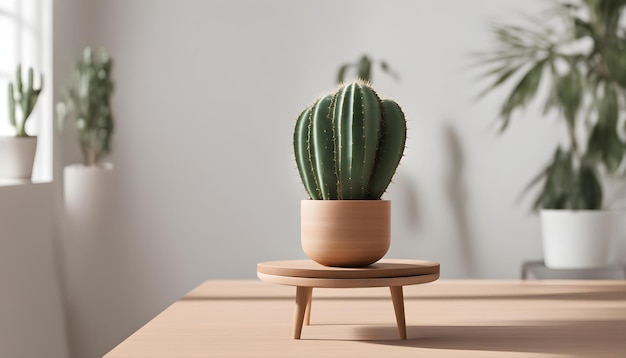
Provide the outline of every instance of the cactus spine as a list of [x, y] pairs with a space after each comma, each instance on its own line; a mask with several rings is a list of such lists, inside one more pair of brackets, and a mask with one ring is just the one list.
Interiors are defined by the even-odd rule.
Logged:
[[[15, 89], [13, 83], [9, 83], [8, 88], [8, 97], [9, 117], [11, 125], [16, 129], [16, 136], [20, 137], [24, 137], [28, 136], [25, 130], [27, 120], [32, 113], [43, 87], [43, 75], [40, 76], [40, 88], [34, 88], [34, 77], [33, 68], [29, 68], [28, 73], [28, 82], [26, 88], [23, 87], [21, 65], [18, 65], [16, 71], [16, 87]], [[17, 118], [16, 110], [18, 105], [21, 113], [21, 118]]]
[[381, 100], [371, 86], [361, 81], [356, 81], [342, 86], [335, 92], [322, 97], [303, 111], [297, 119], [294, 135], [294, 151], [299, 172], [303, 183], [311, 199], [336, 200], [379, 200], [391, 181], [403, 153], [406, 137], [406, 121], [403, 113], [397, 103], [391, 100]]
[[66, 118], [71, 118], [75, 121], [85, 166], [97, 165], [102, 156], [110, 152], [110, 143], [113, 130], [113, 118], [109, 100], [113, 90], [113, 83], [111, 79], [112, 60], [108, 52], [102, 50], [97, 57], [90, 47], [84, 49], [82, 58], [77, 64], [73, 78], [63, 101], [57, 104], [57, 115], [61, 129]]

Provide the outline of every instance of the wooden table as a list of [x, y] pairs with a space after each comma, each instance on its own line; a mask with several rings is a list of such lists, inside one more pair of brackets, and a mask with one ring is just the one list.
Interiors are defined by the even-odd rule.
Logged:
[[300, 340], [290, 338], [295, 288], [255, 281], [207, 281], [176, 302], [106, 355], [107, 358], [164, 357], [335, 357], [340, 356], [379, 357], [531, 357], [624, 357], [626, 350], [626, 281], [439, 281], [424, 285], [405, 287], [404, 296], [408, 340], [398, 340], [387, 288], [352, 289], [315, 289], [315, 314]]
[[621, 262], [615, 262], [603, 267], [598, 267], [578, 269], [553, 269], [546, 267], [543, 261], [527, 261], [522, 263], [521, 279], [553, 279], [564, 280], [568, 279], [589, 280], [621, 280], [626, 279], [626, 266]]
[[389, 287], [394, 308], [400, 339], [406, 339], [406, 326], [404, 309], [403, 286], [432, 282], [439, 278], [440, 270], [440, 264], [432, 261], [412, 260], [384, 259], [368, 266], [360, 268], [331, 267], [321, 265], [311, 260], [293, 260], [262, 262], [257, 265], [257, 275], [261, 280], [272, 283], [292, 286], [296, 286], [293, 339], [300, 339], [303, 323], [309, 326], [311, 309], [313, 288], [348, 288]]

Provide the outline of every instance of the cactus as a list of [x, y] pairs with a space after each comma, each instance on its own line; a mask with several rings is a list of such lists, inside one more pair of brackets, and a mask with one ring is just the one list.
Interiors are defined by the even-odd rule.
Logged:
[[[33, 68], [29, 68], [28, 73], [28, 82], [26, 88], [23, 87], [21, 65], [18, 65], [16, 71], [16, 88], [14, 88], [13, 83], [9, 83], [8, 88], [8, 97], [9, 117], [11, 125], [16, 128], [16, 136], [21, 137], [25, 137], [29, 135], [25, 132], [26, 127], [26, 123], [33, 111], [43, 87], [43, 75], [40, 76], [40, 88], [34, 88], [34, 77]], [[16, 113], [16, 107], [20, 106], [21, 118], [18, 120]]]
[[89, 166], [97, 164], [102, 157], [110, 152], [110, 142], [113, 129], [113, 119], [109, 101], [113, 90], [113, 84], [111, 80], [112, 59], [106, 50], [102, 50], [97, 57], [90, 48], [86, 47], [81, 59], [77, 64], [72, 80], [63, 100], [57, 104], [57, 112], [60, 130], [67, 118], [72, 118], [75, 122], [78, 133], [79, 142], [83, 155], [85, 165]]
[[403, 112], [397, 103], [388, 99], [381, 100], [371, 86], [361, 81], [357, 81], [340, 86], [336, 92], [323, 96], [302, 112], [297, 119], [294, 134], [294, 150], [298, 169], [303, 183], [311, 199], [336, 200], [379, 200], [389, 185], [403, 154], [406, 136], [406, 122]]

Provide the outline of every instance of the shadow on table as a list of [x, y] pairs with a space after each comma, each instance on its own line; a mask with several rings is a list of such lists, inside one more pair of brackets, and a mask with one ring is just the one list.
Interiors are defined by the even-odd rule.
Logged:
[[396, 346], [448, 350], [490, 351], [564, 354], [570, 357], [621, 357], [626, 351], [626, 320], [592, 320], [588, 321], [550, 321], [539, 326], [532, 322], [513, 322], [513, 325], [508, 326], [407, 326], [407, 340], [392, 339], [388, 337], [397, 337], [397, 328], [389, 326], [384, 327], [364, 326], [355, 328], [353, 333], [358, 337], [383, 337], [379, 340], [366, 340], [367, 343]]

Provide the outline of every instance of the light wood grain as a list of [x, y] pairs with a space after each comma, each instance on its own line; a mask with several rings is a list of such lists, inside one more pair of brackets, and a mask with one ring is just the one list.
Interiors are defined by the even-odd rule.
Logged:
[[315, 287], [322, 288], [355, 288], [378, 287], [385, 287], [411, 285], [433, 282], [439, 278], [439, 274], [421, 275], [416, 276], [400, 277], [371, 278], [355, 279], [336, 279], [314, 278], [293, 277], [268, 275], [257, 272], [257, 277], [263, 281], [277, 284], [295, 286]]
[[312, 289], [311, 287], [297, 287], [296, 294], [296, 302], [294, 316], [294, 330], [293, 335], [294, 339], [300, 339], [301, 335], [302, 328], [305, 316], [306, 309], [310, 300]]
[[331, 267], [322, 265], [310, 260], [293, 260], [262, 262], [257, 265], [257, 272], [269, 275], [314, 278], [339, 278], [343, 279], [356, 278], [378, 278], [422, 275], [439, 273], [440, 269], [439, 263], [421, 260], [383, 259], [369, 266], [361, 268], [351, 268]]
[[323, 266], [310, 260], [293, 260], [285, 261], [264, 262], [257, 265], [257, 276], [264, 281], [286, 285], [297, 285], [296, 298], [296, 307], [294, 315], [294, 339], [300, 339], [303, 324], [309, 325], [312, 291], [313, 287], [357, 288], [388, 286], [390, 287], [400, 338], [406, 340], [406, 331], [402, 290], [402, 285], [432, 282], [439, 277], [439, 264], [434, 262], [411, 260], [388, 260], [363, 268], [347, 268]]
[[589, 357], [623, 357], [626, 350], [626, 283], [621, 281], [443, 281], [403, 288], [408, 340], [399, 340], [388, 288], [344, 289], [315, 289], [315, 317], [302, 333], [300, 341], [292, 339], [295, 288], [256, 281], [209, 281], [197, 287], [107, 354], [107, 358], [269, 357], [335, 357], [340, 356], [379, 357], [427, 357], [431, 358], [482, 357], [486, 358]]
[[394, 308], [399, 334], [401, 339], [407, 339], [406, 328], [405, 314], [404, 305], [403, 290], [402, 286], [392, 286], [390, 288], [393, 306]]
[[311, 259], [323, 265], [341, 267], [363, 267], [374, 263], [382, 258], [386, 253], [390, 245], [391, 202], [387, 200], [302, 200], [301, 205], [301, 243], [304, 253]]
[[310, 288], [309, 292], [308, 290], [308, 295], [307, 299], [305, 315], [304, 320], [304, 324], [306, 325], [310, 325], [310, 321], [312, 305], [312, 296], [313, 288]]

